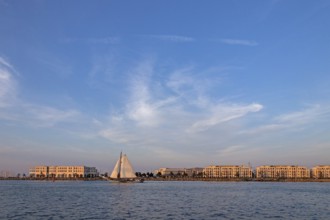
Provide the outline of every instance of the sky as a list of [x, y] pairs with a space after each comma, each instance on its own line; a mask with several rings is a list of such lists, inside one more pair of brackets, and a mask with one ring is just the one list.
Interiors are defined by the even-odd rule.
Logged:
[[204, 167], [210, 165], [248, 165], [255, 166], [277, 164], [300, 165], [310, 167], [321, 164], [330, 164], [330, 2], [319, 0], [264, 0], [240, 1], [236, 0], [206, 1], [185, 0], [97, 1], [77, 0], [41, 1], [0, 0], [0, 171], [27, 172], [30, 167], [38, 165], [77, 165], [96, 166], [100, 172], [111, 172], [121, 151], [127, 154], [135, 170], [145, 172], [162, 167]]

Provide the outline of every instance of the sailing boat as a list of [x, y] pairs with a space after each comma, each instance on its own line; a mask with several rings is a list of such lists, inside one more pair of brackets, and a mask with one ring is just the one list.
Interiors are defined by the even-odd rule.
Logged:
[[116, 164], [112, 173], [110, 177], [110, 179], [115, 181], [122, 182], [143, 182], [143, 179], [137, 179], [137, 178], [134, 171], [132, 166], [127, 157], [125, 153], [123, 156], [121, 151], [120, 156], [120, 157]]

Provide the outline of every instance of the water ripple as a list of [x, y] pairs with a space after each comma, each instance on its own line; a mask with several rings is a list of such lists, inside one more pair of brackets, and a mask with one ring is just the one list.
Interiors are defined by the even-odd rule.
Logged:
[[329, 183], [280, 183], [232, 182], [146, 182], [142, 184], [113, 184], [101, 181], [89, 182], [78, 182], [8, 181], [0, 181], [0, 219], [125, 219], [266, 219], [327, 219], [330, 215], [330, 190]]

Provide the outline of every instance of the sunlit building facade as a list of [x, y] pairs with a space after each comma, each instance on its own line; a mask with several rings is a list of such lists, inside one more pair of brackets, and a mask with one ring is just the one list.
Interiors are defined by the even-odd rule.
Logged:
[[316, 166], [312, 168], [312, 174], [311, 174], [313, 178], [318, 179], [325, 179], [330, 178], [330, 165], [318, 165], [320, 166]]
[[256, 177], [259, 178], [269, 178], [273, 179], [284, 178], [284, 179], [291, 178], [310, 178], [310, 172], [308, 168], [306, 167], [300, 166], [280, 165], [269, 165], [265, 166], [260, 166], [256, 168]]
[[85, 177], [94, 177], [98, 176], [98, 173], [96, 168], [95, 167], [77, 166], [36, 166], [32, 168], [31, 168], [28, 174], [32, 177], [53, 177], [64, 178]]
[[195, 168], [186, 168], [185, 171], [188, 176], [193, 177], [202, 177], [203, 175], [204, 168], [201, 168], [197, 167]]
[[193, 177], [198, 176], [202, 176], [203, 170], [203, 168], [158, 168], [160, 169], [153, 171], [154, 175], [161, 174], [162, 176], [166, 176], [177, 175]]
[[242, 165], [210, 165], [212, 166], [205, 167], [203, 171], [204, 175], [204, 177], [209, 178], [252, 178], [252, 171], [251, 167], [246, 166]]
[[29, 173], [30, 177], [44, 177], [48, 176], [48, 166], [36, 166], [32, 168], [30, 168]]
[[168, 176], [173, 175], [184, 174], [185, 172], [185, 168], [159, 168], [159, 169], [154, 171], [153, 173], [156, 175], [159, 173], [163, 176]]

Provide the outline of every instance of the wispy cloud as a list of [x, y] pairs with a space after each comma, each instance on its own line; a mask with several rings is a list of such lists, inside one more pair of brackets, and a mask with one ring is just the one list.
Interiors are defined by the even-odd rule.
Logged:
[[262, 105], [255, 103], [253, 104], [247, 105], [243, 105], [219, 104], [214, 107], [213, 108], [211, 117], [195, 122], [188, 131], [193, 132], [203, 131], [208, 129], [209, 128], [225, 122], [239, 118], [244, 116], [249, 113], [253, 112], [257, 112], [261, 110], [263, 107]]
[[145, 126], [153, 126], [157, 125], [161, 122], [162, 118], [160, 110], [163, 107], [169, 104], [175, 100], [173, 97], [167, 97], [166, 99], [156, 100], [152, 97], [150, 89], [150, 79], [153, 73], [153, 67], [152, 62], [149, 61], [140, 63], [137, 67], [131, 74], [134, 74], [133, 78], [131, 82], [131, 92], [132, 96], [127, 104], [127, 113], [128, 117], [136, 122], [140, 125]]
[[250, 128], [249, 130], [241, 131], [242, 134], [251, 134], [249, 135], [263, 134], [278, 131], [285, 131], [288, 129], [292, 130], [293, 128], [302, 129], [307, 125], [321, 122], [327, 120], [330, 116], [330, 106], [324, 105], [314, 104], [316, 105], [310, 105], [302, 110], [283, 114], [274, 117], [270, 119], [266, 119], [271, 123], [261, 125], [254, 128]]
[[62, 122], [71, 122], [78, 118], [80, 114], [79, 111], [71, 109], [67, 110], [62, 110], [55, 108], [52, 107], [39, 105], [25, 104], [24, 107], [25, 113], [24, 118], [26, 118], [21, 120], [26, 120], [31, 126], [40, 127], [50, 127]]
[[95, 44], [116, 44], [120, 43], [121, 39], [118, 37], [110, 36], [108, 37], [100, 37], [82, 38], [66, 38], [62, 40], [62, 42], [67, 43], [78, 43]]
[[18, 102], [6, 109], [0, 110], [0, 119], [6, 120], [16, 124], [35, 128], [42, 127], [53, 127], [61, 123], [78, 123], [81, 118], [81, 114], [79, 111], [72, 109], [64, 110], [48, 106], [37, 104], [33, 104], [26, 102], [21, 101], [23, 100], [18, 100]]
[[[173, 71], [169, 74], [169, 78], [166, 81], [166, 86], [179, 97], [184, 101], [190, 103], [188, 104], [196, 105], [200, 107], [209, 107], [210, 101], [207, 94], [211, 90], [215, 87], [221, 85], [222, 81], [221, 74], [224, 69], [216, 68], [217, 72], [216, 76], [208, 77], [204, 77], [211, 74], [209, 73], [214, 71], [213, 67], [208, 70], [196, 70], [194, 66], [186, 66], [188, 67], [179, 68]], [[195, 97], [193, 99], [190, 97]]]
[[31, 102], [18, 98], [17, 91], [18, 84], [13, 76], [14, 68], [6, 59], [0, 57], [0, 118], [5, 120], [37, 127], [46, 127], [53, 126], [60, 122], [67, 122], [78, 116], [79, 112], [75, 110], [61, 110], [53, 107], [37, 104], [32, 104]]
[[99, 135], [116, 143], [119, 143], [124, 144], [132, 142], [137, 141], [137, 140], [134, 135], [124, 131], [118, 130], [118, 128], [114, 129], [107, 129], [99, 131]]
[[7, 107], [13, 104], [13, 103], [16, 98], [16, 92], [17, 90], [16, 83], [11, 72], [12, 71], [14, 70], [12, 66], [8, 61], [1, 57], [0, 58], [0, 108], [3, 107]]
[[13, 67], [7, 60], [2, 57], [0, 57], [0, 65], [7, 68], [12, 69], [13, 69]]
[[172, 42], [179, 42], [177, 43], [183, 42], [181, 43], [187, 42], [191, 42], [195, 41], [195, 39], [191, 37], [186, 36], [174, 35], [139, 35], [142, 37], [146, 37], [160, 40]]
[[274, 120], [280, 123], [296, 125], [310, 123], [310, 122], [314, 122], [316, 120], [322, 120], [322, 118], [330, 116], [330, 107], [328, 106], [315, 105], [311, 105], [306, 108], [300, 111], [293, 112], [281, 115], [275, 118]]
[[106, 37], [102, 38], [90, 38], [85, 40], [89, 43], [98, 44], [118, 44], [120, 42], [120, 38], [118, 37]]
[[252, 46], [256, 46], [259, 44], [255, 41], [248, 40], [238, 39], [220, 39], [219, 41], [225, 44], [234, 45]]
[[102, 55], [94, 55], [92, 59], [92, 64], [91, 69], [88, 74], [88, 85], [94, 89], [101, 89], [106, 90], [107, 87], [108, 89], [108, 84], [111, 83], [116, 82], [118, 76], [116, 76], [115, 72], [119, 72], [117, 68], [117, 60], [115, 55], [111, 54], [100, 56]]
[[191, 66], [183, 68], [182, 68], [175, 70], [171, 73], [169, 78], [167, 81], [167, 86], [172, 90], [178, 94], [182, 95], [188, 90], [196, 90], [198, 85], [195, 81], [195, 78], [192, 76], [193, 72], [193, 67]]
[[[127, 96], [125, 107], [123, 111], [116, 110], [108, 122], [104, 123], [102, 128], [98, 131], [98, 135], [113, 142], [131, 146], [142, 147], [151, 147], [153, 152], [160, 152], [164, 149], [169, 152], [175, 151], [179, 154], [184, 154], [186, 148], [192, 150], [199, 151], [198, 146], [205, 143], [205, 138], [210, 137], [215, 132], [226, 127], [225, 122], [229, 122], [243, 118], [249, 114], [259, 112], [264, 107], [260, 104], [256, 103], [246, 104], [218, 101], [220, 97], [216, 99], [210, 97], [208, 91], [212, 80], [208, 81], [204, 81], [195, 73], [196, 69], [192, 66], [184, 68], [179, 68], [175, 70], [169, 70], [166, 79], [162, 78], [162, 83], [156, 80], [157, 66], [154, 61], [147, 60], [142, 62], [130, 69], [130, 79], [129, 87], [130, 95]], [[219, 141], [215, 139], [211, 145], [215, 147]], [[219, 82], [214, 84], [219, 86]], [[203, 132], [207, 130], [211, 133]]]

